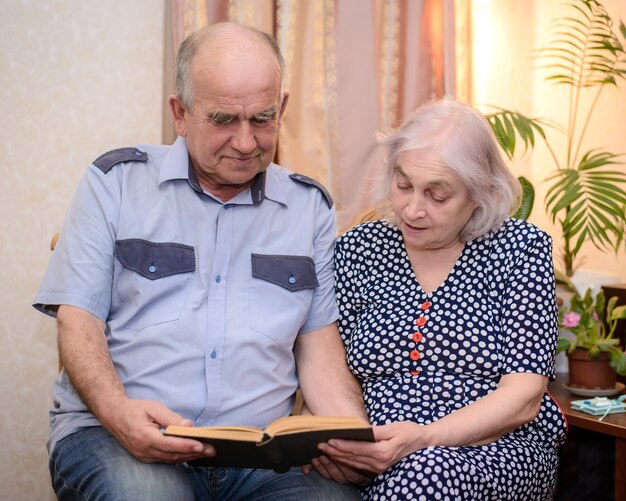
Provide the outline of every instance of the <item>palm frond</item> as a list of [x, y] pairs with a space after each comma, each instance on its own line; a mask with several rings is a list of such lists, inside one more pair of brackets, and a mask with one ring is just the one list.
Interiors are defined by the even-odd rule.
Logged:
[[535, 134], [545, 139], [544, 126], [549, 125], [542, 119], [528, 117], [516, 111], [500, 108], [493, 108], [497, 111], [485, 114], [486, 119], [490, 125], [498, 143], [509, 159], [512, 159], [519, 144], [517, 139], [520, 139], [524, 147], [524, 152], [535, 145]]
[[534, 204], [535, 194], [534, 186], [524, 177], [521, 176], [517, 178], [522, 188], [522, 198], [520, 206], [513, 216], [518, 219], [527, 220], [530, 215]]
[[[594, 149], [584, 154], [580, 161], [578, 168], [581, 171], [594, 169], [608, 165], [618, 165], [621, 163], [617, 159], [621, 156], [610, 152], [604, 152]], [[624, 174], [613, 170], [615, 174], [622, 175]]]
[[[542, 60], [545, 66], [552, 71], [545, 79], [549, 81], [583, 88], [607, 84], [615, 84], [616, 80], [626, 76], [622, 67], [626, 59], [626, 53], [620, 41], [613, 32], [612, 21], [605, 9], [599, 2], [585, 0], [567, 4], [577, 12], [577, 16], [564, 16], [553, 23], [548, 48], [539, 52], [537, 57]], [[621, 22], [620, 29], [624, 34], [626, 29]]]
[[555, 181], [547, 191], [545, 201], [553, 223], [563, 211], [565, 215], [560, 221], [564, 237], [569, 241], [575, 242], [571, 253], [575, 256], [580, 250], [586, 238], [600, 249], [616, 249], [621, 244], [626, 216], [623, 209], [626, 202], [626, 172], [606, 169], [612, 165], [619, 165], [619, 156], [609, 152], [592, 150], [585, 153], [575, 169], [562, 169], [555, 172], [547, 179]]

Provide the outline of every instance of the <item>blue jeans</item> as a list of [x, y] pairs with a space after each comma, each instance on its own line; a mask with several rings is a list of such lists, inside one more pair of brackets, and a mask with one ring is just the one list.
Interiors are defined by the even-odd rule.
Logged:
[[299, 501], [320, 500], [357, 500], [361, 499], [355, 488], [328, 481], [315, 472], [308, 475], [302, 474], [299, 467], [282, 474], [278, 474], [270, 470], [192, 467], [184, 463], [173, 465], [162, 463], [144, 463], [137, 460], [107, 431], [102, 426], [83, 429], [59, 441], [52, 452], [49, 463], [53, 487], [59, 500], [118, 500], [139, 501], [236, 500], [295, 500]]

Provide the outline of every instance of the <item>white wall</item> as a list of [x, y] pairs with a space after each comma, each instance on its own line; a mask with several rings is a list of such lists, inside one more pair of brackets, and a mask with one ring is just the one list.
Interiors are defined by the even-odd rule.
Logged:
[[73, 191], [86, 166], [101, 153], [115, 147], [161, 142], [164, 20], [165, 0], [44, 0], [30, 1], [0, 0], [0, 277], [0, 444], [0, 498], [15, 500], [42, 500], [52, 498], [45, 446], [47, 434], [47, 412], [51, 405], [50, 390], [57, 368], [54, 320], [38, 313], [30, 306], [48, 261], [50, 239], [60, 228]]

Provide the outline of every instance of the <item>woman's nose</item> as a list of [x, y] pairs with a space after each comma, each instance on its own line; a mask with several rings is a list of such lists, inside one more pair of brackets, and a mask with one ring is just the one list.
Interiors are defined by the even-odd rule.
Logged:
[[414, 220], [425, 217], [426, 213], [422, 197], [413, 197], [406, 206], [405, 211], [406, 216], [411, 219]]

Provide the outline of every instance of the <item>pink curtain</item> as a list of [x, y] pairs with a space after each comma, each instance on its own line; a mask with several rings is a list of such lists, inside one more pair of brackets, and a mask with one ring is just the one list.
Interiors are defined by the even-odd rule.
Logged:
[[283, 166], [317, 179], [329, 188], [335, 199], [339, 226], [344, 227], [350, 224], [358, 213], [379, 204], [386, 194], [379, 182], [384, 159], [376, 136], [396, 126], [421, 103], [436, 97], [455, 97], [458, 86], [455, 71], [455, 0], [171, 0], [171, 31], [172, 53], [189, 33], [205, 25], [225, 20], [232, 20], [274, 33], [283, 51], [286, 62], [286, 84], [290, 97], [279, 140], [278, 160]]

